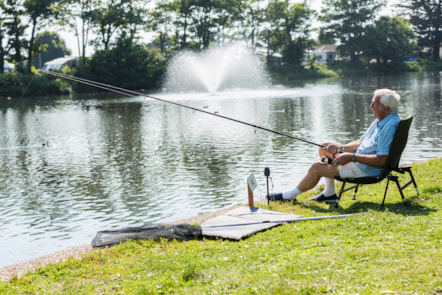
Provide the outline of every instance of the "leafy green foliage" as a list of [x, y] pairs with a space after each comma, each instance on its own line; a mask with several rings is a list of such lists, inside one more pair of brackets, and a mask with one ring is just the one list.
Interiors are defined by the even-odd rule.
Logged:
[[39, 75], [33, 74], [24, 74], [17, 72], [11, 72], [13, 73], [1, 74], [0, 77], [0, 97], [7, 97], [16, 98], [28, 95], [37, 96], [43, 96], [53, 94], [61, 94], [67, 92], [62, 90], [61, 83], [55, 79], [51, 78], [43, 77]]
[[387, 71], [392, 68], [400, 66], [412, 56], [417, 44], [414, 40], [412, 29], [410, 28], [409, 24], [405, 19], [397, 17], [392, 18], [388, 17], [382, 17], [372, 26], [368, 26], [366, 36], [363, 42], [366, 42], [364, 56], [374, 67], [374, 71]]
[[363, 40], [367, 26], [373, 22], [377, 13], [384, 3], [380, 0], [324, 0], [320, 18], [324, 23], [321, 34], [322, 38], [329, 40], [339, 40], [340, 44], [339, 49], [341, 56], [349, 56], [354, 63], [358, 63], [360, 54], [364, 51]]
[[[402, 17], [384, 17], [378, 13], [386, 2], [381, 0], [323, 0], [323, 10], [319, 18], [320, 22], [319, 43], [339, 43], [340, 56], [352, 60], [350, 65], [311, 66], [305, 71], [302, 66], [305, 50], [316, 42], [311, 39], [312, 23], [317, 15], [308, 6], [309, 0], [302, 3], [293, 3], [287, 0], [274, 0], [266, 2], [259, 0], [218, 0], [214, 1], [190, 0], [158, 1], [153, 9], [149, 11], [142, 0], [97, 1], [93, 0], [66, 1], [52, 0], [31, 0], [11, 1], [0, 1], [0, 73], [5, 58], [14, 63], [17, 72], [31, 73], [32, 65], [37, 65], [36, 54], [42, 52], [42, 63], [51, 57], [45, 57], [51, 48], [58, 49], [57, 53], [51, 53], [53, 57], [68, 53], [62, 41], [55, 34], [49, 35], [50, 41], [37, 40], [44, 35], [37, 35], [40, 29], [51, 22], [70, 27], [78, 37], [82, 66], [77, 73], [81, 77], [126, 88], [154, 88], [158, 86], [166, 66], [166, 59], [181, 49], [203, 50], [215, 45], [243, 39], [265, 57], [272, 75], [290, 81], [299, 77], [320, 77], [341, 74], [394, 73], [427, 69], [440, 71], [439, 47], [442, 40], [440, 0], [413, 0], [400, 3], [412, 26]], [[422, 58], [415, 46], [416, 36], [420, 45], [431, 46], [434, 63], [415, 62], [403, 63], [411, 56]], [[139, 40], [143, 32], [153, 33], [156, 38], [149, 52]], [[90, 36], [97, 36], [92, 42], [96, 50], [92, 58], [86, 58], [86, 46], [91, 44]], [[48, 82], [38, 93], [53, 93]], [[84, 86], [74, 85], [74, 90], [95, 91]], [[155, 50], [160, 51], [161, 59], [154, 56]], [[15, 92], [23, 92], [24, 88], [17, 88]], [[5, 88], [4, 92], [11, 93], [11, 89]], [[29, 25], [23, 22], [29, 18]], [[26, 27], [31, 35], [26, 35]], [[14, 83], [18, 87], [24, 84]], [[62, 91], [68, 88], [62, 85]], [[160, 48], [154, 48], [157, 43]]]
[[0, 283], [0, 293], [5, 294], [197, 294], [316, 294], [322, 293], [341, 294], [379, 294], [386, 293], [409, 294], [439, 294], [442, 290], [442, 254], [440, 250], [440, 238], [442, 234], [442, 221], [440, 184], [442, 159], [436, 159], [412, 166], [422, 194], [417, 197], [413, 187], [406, 189], [407, 198], [412, 201], [412, 206], [406, 207], [401, 204], [397, 190], [390, 188], [385, 211], [379, 210], [384, 184], [364, 186], [359, 190], [357, 202], [350, 200], [350, 195], [344, 196], [341, 209], [334, 209], [325, 204], [313, 204], [305, 201], [313, 192], [303, 195], [299, 203], [293, 204], [276, 202], [263, 208], [309, 216], [348, 213], [364, 213], [343, 219], [333, 219], [290, 223], [259, 233], [240, 241], [214, 240], [203, 240], [182, 242], [161, 240], [132, 241], [84, 255], [82, 259], [70, 259], [65, 262], [50, 265], [6, 283]]
[[56, 5], [60, 0], [24, 0], [23, 3], [27, 16], [30, 18], [31, 28], [31, 32], [27, 49], [28, 53], [27, 58], [27, 72], [31, 73], [32, 68], [32, 64], [33, 58], [38, 49], [35, 42], [35, 35], [37, 32], [38, 28], [48, 21], [53, 15], [54, 11], [52, 10], [52, 6]]
[[406, 13], [410, 15], [410, 19], [415, 28], [416, 34], [418, 35], [420, 44], [430, 46], [432, 47], [432, 58], [435, 62], [441, 59], [439, 50], [442, 40], [442, 5], [441, 0], [411, 0], [409, 1], [403, 1], [398, 5], [403, 8]]
[[106, 51], [111, 48], [112, 41], [126, 35], [130, 36], [130, 40], [134, 40], [140, 26], [144, 22], [144, 18], [146, 11], [140, 7], [142, 1], [136, 0], [121, 0], [117, 1], [97, 1], [92, 4], [93, 8], [86, 14], [81, 16], [83, 20], [89, 22], [95, 30], [97, 37], [94, 41], [92, 41], [97, 49], [100, 49]]
[[290, 66], [300, 65], [304, 55], [304, 50], [310, 45], [309, 38], [309, 34], [311, 30], [309, 23], [312, 18], [313, 11], [308, 8], [305, 3], [291, 4], [286, 0], [274, 0], [269, 2], [265, 17], [266, 29], [259, 35], [271, 50], [272, 52], [281, 52], [283, 61]]
[[[77, 75], [82, 78], [107, 84], [127, 89], [143, 89], [141, 88], [151, 89], [159, 86], [160, 81], [164, 67], [161, 60], [157, 59], [142, 46], [133, 43], [131, 39], [123, 37], [118, 40], [115, 48], [105, 51], [98, 51], [90, 60], [86, 60], [78, 69]], [[74, 84], [76, 90], [84, 89], [82, 85]]]

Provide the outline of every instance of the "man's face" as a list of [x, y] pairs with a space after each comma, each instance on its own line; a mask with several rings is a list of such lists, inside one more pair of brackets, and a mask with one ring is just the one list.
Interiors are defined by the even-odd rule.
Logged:
[[379, 121], [386, 117], [389, 113], [391, 108], [383, 106], [380, 101], [380, 96], [376, 97], [377, 96], [374, 96], [370, 105], [370, 109], [371, 108], [373, 112], [373, 116], [379, 120]]

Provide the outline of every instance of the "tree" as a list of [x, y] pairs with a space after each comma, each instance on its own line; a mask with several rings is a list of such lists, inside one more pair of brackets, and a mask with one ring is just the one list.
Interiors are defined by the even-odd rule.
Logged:
[[64, 40], [56, 32], [52, 32], [44, 31], [46, 32], [39, 33], [36, 37], [35, 41], [36, 45], [41, 48], [41, 54], [40, 52], [39, 57], [38, 64], [35, 60], [33, 64], [39, 68], [46, 62], [53, 59], [67, 55], [71, 55], [71, 51], [67, 48]]
[[190, 18], [192, 13], [195, 8], [193, 5], [193, 0], [173, 0], [169, 6], [163, 6], [169, 9], [169, 11], [173, 12], [175, 15], [173, 22], [174, 22], [175, 32], [171, 39], [175, 42], [175, 47], [182, 49], [186, 49], [188, 46], [189, 23], [191, 22]]
[[196, 49], [208, 49], [211, 41], [215, 40], [217, 21], [216, 15], [217, 13], [216, 9], [222, 9], [219, 0], [194, 0], [193, 3], [194, 9], [191, 15], [192, 23], [191, 32], [194, 33]]
[[[22, 50], [26, 44], [25, 38], [24, 38], [26, 26], [22, 24], [22, 19], [25, 13], [22, 1], [8, 0], [4, 0], [2, 7], [4, 13], [3, 16], [3, 25], [5, 28], [6, 36], [8, 36], [6, 44], [4, 48], [5, 48], [3, 54], [11, 54], [14, 62], [17, 65], [21, 65], [23, 61], [22, 58]], [[15, 68], [21, 70], [21, 66]]]
[[[304, 54], [304, 51], [307, 47], [310, 30], [309, 21], [313, 13], [313, 11], [308, 8], [305, 3], [299, 3], [291, 5], [288, 0], [274, 0], [269, 3], [266, 12], [266, 20], [265, 29], [262, 34], [267, 42], [268, 48], [268, 54], [270, 47], [272, 52], [281, 51], [283, 61], [290, 65], [296, 65], [300, 64]], [[267, 55], [267, 60], [269, 60], [269, 55]]]
[[246, 2], [245, 1], [242, 15], [238, 18], [240, 23], [240, 30], [246, 42], [250, 42], [251, 47], [255, 48], [263, 45], [259, 43], [258, 37], [261, 29], [261, 26], [264, 21], [264, 16], [265, 8], [264, 3], [260, 2], [263, 0], [251, 0]]
[[383, 5], [385, 1], [379, 0], [323, 0], [323, 8], [321, 12], [320, 20], [324, 23], [320, 34], [323, 39], [339, 41], [340, 44], [339, 49], [341, 56], [350, 56], [352, 62], [359, 63], [359, 57], [363, 52], [362, 44], [365, 37], [366, 27], [375, 21], [377, 12]]
[[90, 18], [91, 21], [98, 37], [94, 43], [96, 47], [106, 50], [110, 49], [110, 45], [118, 31], [120, 36], [125, 33], [127, 38], [134, 40], [135, 36], [137, 33], [137, 28], [142, 22], [143, 16], [146, 11], [138, 5], [142, 2], [139, 0], [111, 0], [104, 2], [99, 2], [101, 6], [96, 7], [91, 13]]
[[217, 43], [222, 45], [227, 42], [235, 40], [237, 35], [241, 35], [238, 31], [238, 27], [240, 26], [240, 22], [243, 18], [243, 13], [247, 6], [246, 1], [242, 0], [220, 0], [219, 8], [217, 11], [217, 27], [216, 37]]
[[268, 66], [270, 63], [270, 61], [273, 55], [277, 53], [282, 49], [284, 42], [284, 31], [282, 25], [284, 18], [284, 13], [283, 13], [286, 9], [287, 2], [279, 1], [271, 1], [266, 8], [264, 15], [264, 20], [260, 34], [260, 38], [266, 49], [266, 59]]
[[34, 53], [38, 53], [38, 47], [35, 46], [35, 38], [37, 33], [43, 26], [48, 24], [50, 18], [53, 14], [52, 6], [57, 4], [58, 0], [25, 0], [23, 4], [27, 14], [30, 17], [31, 31], [28, 47], [28, 57], [27, 70], [30, 74]]
[[58, 20], [62, 25], [67, 23], [73, 30], [77, 40], [78, 52], [80, 56], [80, 62], [84, 62], [86, 55], [86, 49], [89, 42], [90, 31], [92, 26], [92, 20], [93, 10], [97, 4], [97, 0], [73, 0], [67, 5], [63, 7], [62, 15], [66, 16]]
[[408, 21], [400, 17], [394, 17], [392, 18], [383, 16], [372, 25], [368, 26], [363, 50], [368, 59], [376, 59], [377, 64], [402, 64], [403, 61], [408, 59], [412, 54], [416, 44], [413, 32]]
[[6, 18], [5, 19], [4, 1], [0, 0], [0, 73], [4, 73], [4, 60], [7, 54], [7, 46], [4, 41], [7, 41], [6, 37], [6, 28], [4, 25]]
[[222, 44], [226, 41], [234, 40], [236, 35], [242, 30], [236, 26], [242, 18], [241, 14], [241, 10], [244, 6], [244, 0], [175, 0], [169, 3], [162, 0], [152, 14], [155, 18], [155, 27], [160, 23], [164, 30], [166, 26], [173, 25], [168, 31], [168, 37], [172, 45], [177, 49], [184, 49], [203, 50], [207, 49], [214, 43]]
[[[93, 57], [78, 68], [77, 74], [83, 78], [116, 86], [129, 89], [142, 89], [140, 88], [151, 89], [157, 87], [160, 80], [161, 74], [159, 69], [164, 65], [157, 66], [152, 53], [149, 53], [145, 47], [134, 43], [132, 39], [124, 33], [116, 40], [115, 46], [108, 50], [100, 50], [96, 51]], [[79, 84], [74, 87], [82, 87]]]
[[283, 51], [283, 56], [285, 61], [289, 64], [296, 65], [300, 64], [303, 58], [305, 49], [308, 47], [310, 30], [310, 19], [313, 11], [308, 9], [305, 3], [299, 3], [291, 6], [288, 12], [286, 22], [286, 29], [285, 27], [287, 43]]
[[432, 56], [434, 60], [438, 61], [440, 58], [439, 48], [442, 41], [442, 0], [412, 0], [399, 5], [400, 7], [405, 8], [410, 16], [410, 20], [416, 31], [419, 37], [419, 43], [422, 45], [428, 45], [432, 47]]
[[165, 1], [159, 1], [152, 11], [149, 14], [148, 20], [148, 24], [147, 28], [152, 30], [158, 34], [158, 38], [160, 49], [162, 54], [166, 54], [166, 42], [170, 36], [168, 32], [173, 31], [173, 21], [172, 23], [173, 16], [173, 12], [168, 8], [170, 4]]

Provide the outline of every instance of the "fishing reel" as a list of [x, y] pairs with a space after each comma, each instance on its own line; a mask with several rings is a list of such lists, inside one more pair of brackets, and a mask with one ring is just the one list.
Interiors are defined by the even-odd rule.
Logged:
[[329, 164], [332, 164], [333, 159], [326, 157], [322, 157], [320, 161], [323, 163], [331, 165]]

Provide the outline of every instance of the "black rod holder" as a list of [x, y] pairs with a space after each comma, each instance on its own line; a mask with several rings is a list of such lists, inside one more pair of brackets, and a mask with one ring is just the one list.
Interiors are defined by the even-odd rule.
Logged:
[[268, 205], [270, 204], [269, 195], [269, 183], [270, 169], [267, 167], [265, 167], [264, 172], [265, 177], [266, 175], [267, 191], [267, 195]]

